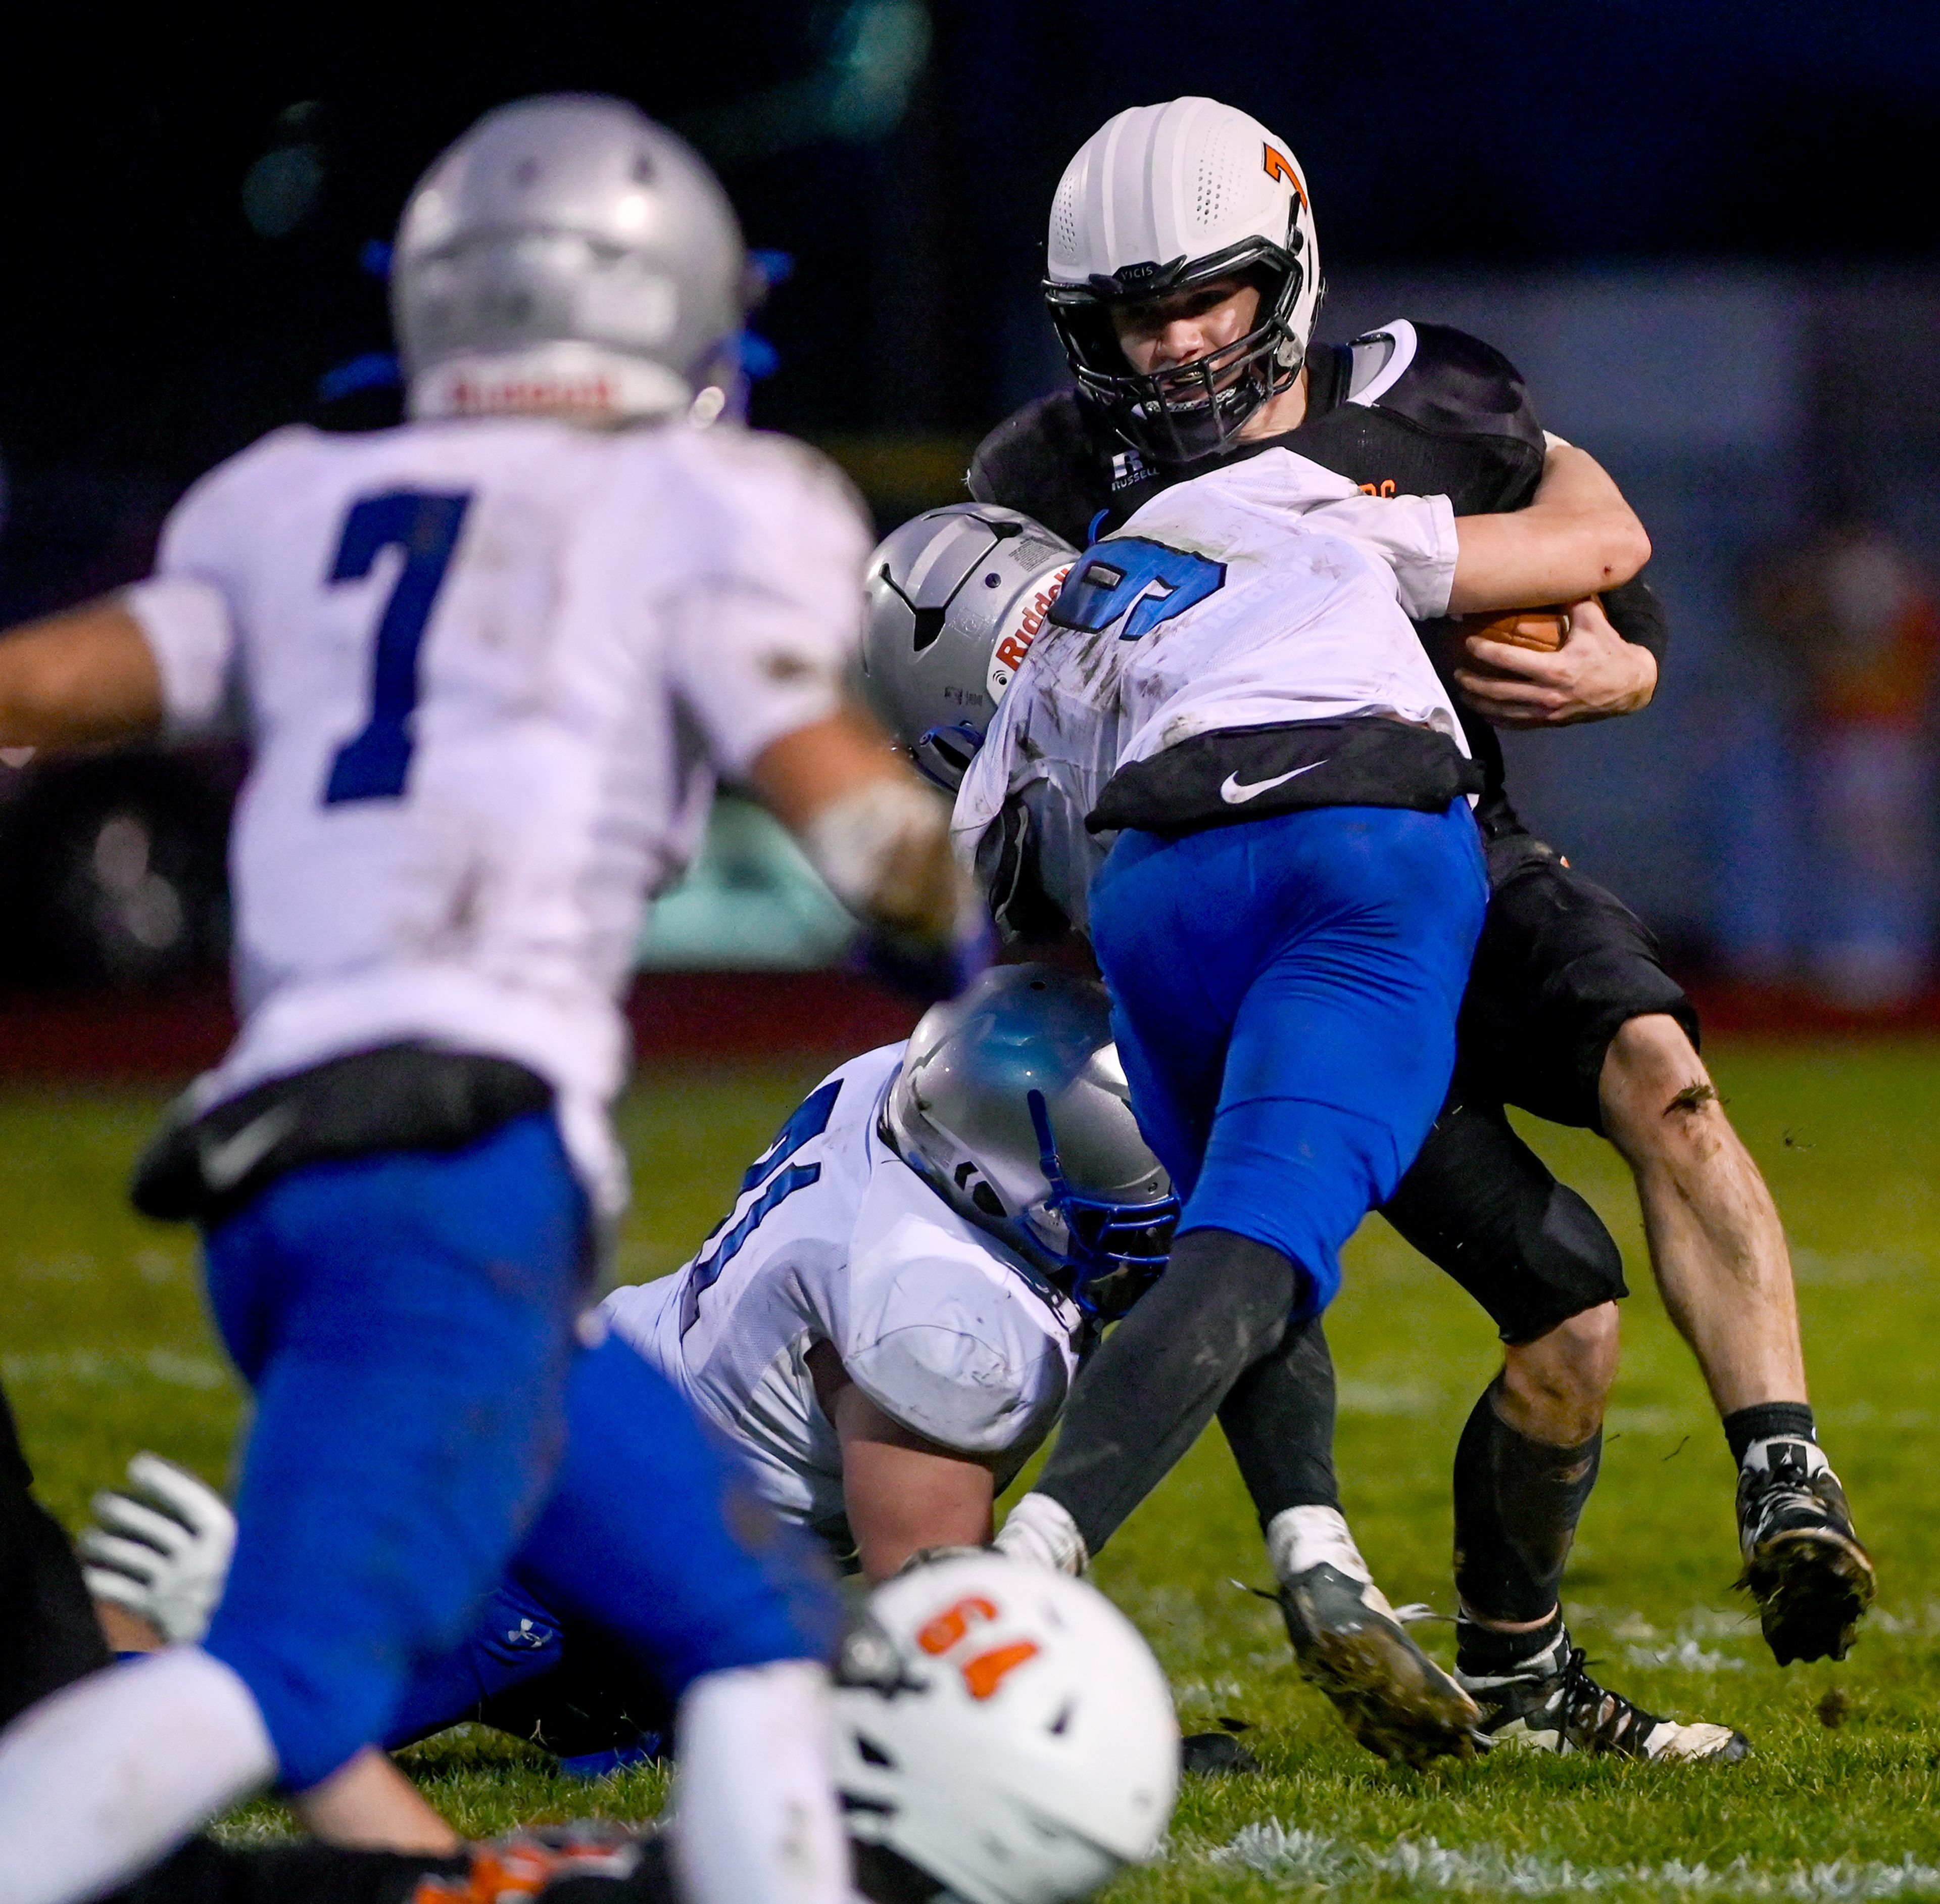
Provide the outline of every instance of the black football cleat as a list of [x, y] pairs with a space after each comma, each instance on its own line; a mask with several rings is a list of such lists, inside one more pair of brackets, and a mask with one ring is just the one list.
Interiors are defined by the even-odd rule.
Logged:
[[1777, 1438], [1754, 1444], [1739, 1475], [1737, 1506], [1743, 1569], [1736, 1586], [1749, 1592], [1759, 1606], [1762, 1631], [1777, 1663], [1844, 1658], [1854, 1638], [1857, 1622], [1874, 1597], [1877, 1582], [1871, 1558], [1856, 1536], [1842, 1488], [1817, 1445], [1801, 1439]]
[[428, 1874], [419, 1879], [406, 1904], [508, 1904], [508, 1900], [540, 1898], [551, 1890], [571, 1888], [575, 1899], [590, 1891], [586, 1881], [603, 1881], [624, 1904], [678, 1904], [664, 1837], [590, 1818], [563, 1826], [527, 1826], [495, 1840], [468, 1847], [464, 1869]]
[[1181, 1772], [1200, 1776], [1257, 1774], [1262, 1769], [1258, 1761], [1235, 1737], [1224, 1731], [1188, 1735], [1181, 1738]]
[[1509, 1674], [1475, 1677], [1457, 1671], [1457, 1680], [1481, 1707], [1481, 1730], [1493, 1744], [1513, 1745], [1560, 1754], [1609, 1755], [1655, 1762], [1704, 1761], [1728, 1765], [1744, 1759], [1751, 1750], [1744, 1736], [1728, 1726], [1710, 1722], [1684, 1723], [1650, 1715], [1622, 1696], [1600, 1686], [1586, 1671], [1583, 1652], [1570, 1643], [1566, 1630], [1541, 1652]]
[[1440, 1757], [1473, 1758], [1478, 1749], [1478, 1707], [1469, 1695], [1417, 1645], [1377, 1588], [1325, 1563], [1307, 1568], [1283, 1585], [1277, 1597], [1301, 1675], [1332, 1701], [1354, 1738], [1380, 1757], [1419, 1768]]

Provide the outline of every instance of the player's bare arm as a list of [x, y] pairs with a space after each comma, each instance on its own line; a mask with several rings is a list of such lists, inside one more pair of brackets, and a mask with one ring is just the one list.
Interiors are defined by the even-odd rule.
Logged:
[[1612, 479], [1588, 453], [1566, 444], [1551, 450], [1536, 496], [1526, 509], [1502, 514], [1463, 517], [1457, 520], [1458, 552], [1448, 607], [1452, 615], [1575, 601], [1630, 580], [1649, 559], [1648, 534]]
[[874, 923], [930, 943], [947, 941], [959, 916], [961, 883], [949, 850], [947, 808], [909, 773], [889, 740], [862, 710], [846, 706], [834, 715], [784, 735], [764, 749], [752, 764], [751, 780], [762, 802], [801, 841], [811, 860], [844, 905]]
[[832, 1344], [820, 1341], [808, 1351], [806, 1359], [822, 1411], [835, 1427], [842, 1450], [843, 1503], [865, 1577], [873, 1585], [891, 1576], [917, 1552], [932, 1547], [984, 1545], [990, 1540], [995, 1477], [986, 1461], [941, 1446], [910, 1430], [883, 1411], [851, 1379]]
[[1653, 699], [1658, 680], [1658, 661], [1649, 648], [1623, 639], [1594, 597], [1569, 605], [1567, 639], [1554, 651], [1524, 648], [1472, 633], [1462, 638], [1462, 650], [1470, 665], [1457, 667], [1453, 676], [1468, 705], [1496, 725], [1518, 728], [1563, 725], [1605, 719], [1639, 711]]
[[158, 731], [163, 717], [163, 685], [153, 653], [138, 621], [114, 596], [22, 625], [0, 639], [0, 746], [59, 748], [143, 738]]

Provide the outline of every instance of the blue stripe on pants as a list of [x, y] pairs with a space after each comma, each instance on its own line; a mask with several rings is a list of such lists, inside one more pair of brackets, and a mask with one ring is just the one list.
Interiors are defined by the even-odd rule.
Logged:
[[1316, 808], [1167, 839], [1129, 831], [1116, 841], [1089, 899], [1094, 946], [1113, 999], [1113, 1024], [1140, 1124], [1185, 1201], [1180, 1232], [1213, 1228], [1237, 1232], [1283, 1252], [1304, 1272], [1301, 1314], [1322, 1309], [1339, 1290], [1339, 1250], [1367, 1211], [1388, 1198], [1425, 1139], [1453, 1073], [1456, 1019], [1488, 897], [1479, 835], [1465, 801], [1439, 814], [1367, 807]]

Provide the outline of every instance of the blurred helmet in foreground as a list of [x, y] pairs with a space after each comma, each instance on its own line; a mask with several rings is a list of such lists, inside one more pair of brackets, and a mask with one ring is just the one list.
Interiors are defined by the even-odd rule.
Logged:
[[1056, 1904], [1084, 1896], [1157, 1850], [1170, 1818], [1179, 1779], [1179, 1733], [1165, 1678], [1137, 1631], [1102, 1594], [1080, 1580], [990, 1551], [974, 1551], [911, 1567], [871, 1595], [868, 1620], [850, 1636], [836, 1677], [836, 1774], [864, 1887], [874, 1894], [926, 1893], [922, 1877], [969, 1904]]
[[979, 746], [999, 702], [1038, 633], [1078, 552], [1026, 514], [994, 505], [968, 502], [934, 509], [902, 525], [880, 544], [869, 562], [862, 661], [865, 694], [877, 718], [927, 777], [953, 792]]
[[622, 100], [594, 96], [552, 95], [518, 101], [488, 112], [433, 163], [408, 200], [396, 236], [391, 279], [393, 319], [414, 417], [544, 410], [612, 420], [656, 417], [690, 408], [704, 422], [723, 406], [732, 374], [731, 352], [749, 300], [750, 279], [741, 233], [725, 193], [706, 166], [683, 142]]
[[1104, 987], [1045, 966], [1021, 964], [987, 971], [958, 997], [931, 1008], [913, 1033], [883, 1112], [888, 1139], [898, 1153], [953, 1209], [1047, 1272], [1087, 1314], [1108, 1320], [1124, 1314], [1164, 1269], [1180, 1209], [1166, 1171], [1140, 1136], [1110, 1030]]

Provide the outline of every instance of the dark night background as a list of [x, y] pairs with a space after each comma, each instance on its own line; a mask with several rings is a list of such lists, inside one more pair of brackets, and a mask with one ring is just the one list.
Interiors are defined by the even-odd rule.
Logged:
[[1768, 823], [1776, 795], [1746, 790], [1792, 742], [1790, 691], [1743, 636], [1740, 569], [1753, 554], [1882, 497], [1912, 560], [1940, 557], [1940, 200], [1931, 145], [1940, 117], [1940, 7], [1902, 0], [1764, 5], [1614, 0], [1609, 4], [1158, 5], [1132, 0], [850, 0], [621, 8], [554, 4], [291, 10], [75, 5], [10, 22], [0, 102], [9, 284], [0, 309], [0, 438], [9, 502], [0, 551], [0, 621], [11, 621], [140, 574], [169, 502], [200, 471], [313, 404], [320, 376], [387, 343], [383, 287], [358, 262], [436, 152], [488, 106], [535, 90], [618, 93], [688, 133], [722, 172], [752, 245], [792, 254], [795, 272], [757, 319], [781, 366], [756, 392], [754, 420], [822, 441], [861, 481], [883, 526], [950, 493], [975, 437], [1060, 374], [1036, 291], [1049, 195], [1071, 151], [1112, 111], [1191, 91], [1251, 110], [1291, 144], [1308, 173], [1331, 291], [1319, 334], [1337, 338], [1400, 313], [1481, 330], [1524, 364], [1545, 417], [1603, 456], [1646, 515], [1676, 618], [1676, 661], [1651, 715], [1575, 740], [1540, 736], [1516, 755], [1526, 803], [1694, 955], [1778, 970], [1803, 944], [1797, 892], [1811, 889], [1808, 848]]
[[[924, 10], [907, 0], [798, 6], [722, 0], [703, 8], [501, 6], [310, 10], [69, 7], [11, 36], [0, 99], [11, 286], [0, 316], [10, 375], [0, 398], [0, 443], [15, 469], [102, 468], [183, 479], [301, 407], [322, 371], [384, 340], [382, 294], [355, 264], [363, 241], [388, 235], [410, 183], [442, 145], [490, 104], [536, 90], [613, 90], [699, 133], [735, 194], [752, 242], [794, 252], [799, 270], [766, 319], [784, 357], [760, 414], [791, 429], [980, 428], [994, 420], [1017, 291], [1036, 276], [1048, 194], [1069, 152], [1112, 111], [1186, 91], [1209, 92], [1251, 110], [1292, 142], [1309, 172], [1331, 271], [1389, 261], [1502, 266], [1676, 255], [1823, 261], [1933, 258], [1940, 251], [1932, 136], [1940, 117], [1940, 8], [1897, 0], [1754, 7], [1646, 0], [1588, 7], [1394, 0], [1380, 6], [951, 4], [929, 8], [930, 52], [896, 124], [806, 113], [782, 149], [762, 152], [723, 107], [874, 58], [889, 93]], [[285, 236], [260, 236], [244, 219], [243, 175], [264, 154], [301, 146], [322, 163], [314, 208]]]

